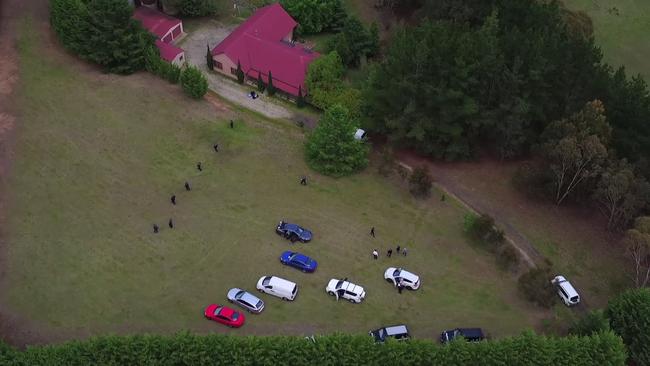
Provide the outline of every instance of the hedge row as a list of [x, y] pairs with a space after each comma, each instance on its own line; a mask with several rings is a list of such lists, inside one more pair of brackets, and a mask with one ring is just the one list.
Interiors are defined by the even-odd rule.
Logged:
[[610, 332], [584, 337], [573, 337], [559, 338], [540, 336], [529, 333], [516, 337], [472, 344], [457, 340], [446, 346], [438, 346], [429, 341], [417, 340], [399, 343], [391, 342], [377, 346], [369, 336], [335, 335], [316, 337], [314, 342], [301, 337], [241, 337], [222, 335], [201, 336], [183, 333], [172, 336], [145, 335], [141, 336], [109, 336], [82, 341], [74, 341], [59, 345], [30, 347], [23, 351], [17, 351], [4, 345], [0, 346], [0, 364], [5, 365], [64, 365], [68, 366], [107, 365], [272, 365], [427, 365], [568, 365], [624, 365], [625, 353], [621, 339]]

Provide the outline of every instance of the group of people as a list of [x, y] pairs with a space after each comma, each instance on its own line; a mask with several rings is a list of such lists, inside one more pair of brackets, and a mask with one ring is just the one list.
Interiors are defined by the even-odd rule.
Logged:
[[[407, 256], [408, 251], [406, 247], [402, 247], [398, 244], [395, 250], [396, 255], [402, 254], [403, 256]], [[374, 259], [377, 260], [379, 257], [379, 251], [375, 248], [372, 253]], [[390, 247], [387, 251], [386, 256], [390, 258], [391, 257], [393, 253], [393, 249]], [[375, 229], [373, 226], [370, 231], [370, 235], [374, 238], [375, 238]]]
[[[173, 206], [177, 205], [176, 194], [171, 194], [170, 201]], [[160, 227], [157, 223], [153, 223], [153, 234], [159, 233]], [[202, 162], [197, 162], [196, 167], [199, 172], [203, 172], [203, 167]], [[186, 191], [191, 191], [191, 186], [189, 182], [185, 180], [184, 187]], [[168, 223], [168, 227], [173, 230], [174, 224], [173, 218], [169, 218]], [[219, 153], [219, 146], [216, 142], [213, 146], [215, 153]], [[229, 128], [234, 128], [234, 121], [230, 120]]]

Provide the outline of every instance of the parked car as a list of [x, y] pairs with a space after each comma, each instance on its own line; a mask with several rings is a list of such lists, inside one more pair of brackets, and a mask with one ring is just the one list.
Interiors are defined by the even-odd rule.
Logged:
[[372, 336], [377, 343], [381, 343], [385, 342], [387, 338], [393, 338], [399, 341], [407, 340], [410, 339], [410, 335], [408, 329], [406, 325], [395, 325], [397, 326], [392, 326], [380, 328], [369, 332], [369, 335]]
[[345, 280], [331, 279], [326, 287], [326, 291], [329, 295], [336, 296], [338, 301], [339, 297], [340, 298], [346, 299], [353, 303], [361, 303], [364, 299], [366, 294], [363, 287], [354, 284]]
[[412, 273], [401, 268], [390, 267], [385, 271], [384, 278], [395, 286], [400, 282], [406, 289], [417, 290], [420, 286], [421, 282], [418, 276]]
[[204, 312], [204, 316], [209, 319], [228, 326], [235, 328], [241, 327], [245, 322], [245, 316], [231, 308], [224, 306], [216, 304], [212, 304], [207, 306]]
[[297, 285], [293, 282], [274, 276], [262, 276], [259, 280], [256, 287], [260, 291], [274, 296], [279, 297], [284, 300], [294, 300], [297, 294]]
[[314, 272], [318, 266], [317, 261], [303, 254], [295, 252], [290, 251], [286, 251], [281, 254], [280, 259], [281, 263], [301, 270], [303, 272]]
[[231, 288], [227, 294], [227, 297], [230, 302], [238, 305], [250, 312], [260, 314], [264, 308], [264, 302], [258, 298], [254, 295], [244, 290], [237, 288]]
[[276, 228], [276, 233], [288, 239], [292, 242], [295, 242], [299, 240], [304, 243], [309, 242], [312, 238], [312, 232], [296, 224], [289, 223], [282, 221], [280, 221]]
[[563, 301], [567, 306], [572, 306], [577, 305], [580, 301], [580, 296], [574, 288], [569, 281], [567, 281], [562, 275], [558, 275], [550, 282], [556, 286], [558, 295]]
[[477, 342], [486, 339], [481, 328], [457, 328], [455, 329], [449, 330], [442, 332], [440, 339], [441, 343], [445, 343], [449, 342], [458, 337], [462, 337], [471, 342]]

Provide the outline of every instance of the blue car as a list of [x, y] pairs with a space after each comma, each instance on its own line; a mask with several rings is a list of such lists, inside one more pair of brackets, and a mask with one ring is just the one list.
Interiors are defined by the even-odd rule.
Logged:
[[281, 221], [280, 221], [276, 228], [276, 233], [288, 239], [292, 242], [299, 240], [304, 243], [308, 242], [312, 239], [312, 235], [311, 231], [303, 228], [298, 225]]
[[304, 272], [314, 272], [318, 266], [317, 261], [303, 254], [295, 252], [289, 251], [284, 251], [280, 257], [281, 263], [299, 269]]

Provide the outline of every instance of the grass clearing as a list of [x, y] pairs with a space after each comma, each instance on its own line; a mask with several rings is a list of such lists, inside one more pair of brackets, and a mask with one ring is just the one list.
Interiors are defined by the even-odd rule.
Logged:
[[[51, 50], [45, 58], [39, 40], [26, 26], [20, 44], [21, 71], [18, 104], [21, 113], [10, 196], [2, 301], [7, 309], [59, 333], [160, 332], [187, 329], [198, 332], [227, 330], [202, 318], [201, 309], [210, 302], [224, 302], [226, 291], [235, 285], [252, 291], [259, 276], [272, 273], [298, 282], [300, 290], [296, 302], [288, 303], [263, 294], [268, 307], [260, 316], [254, 316], [235, 334], [305, 334], [340, 331], [361, 333], [377, 326], [405, 322], [417, 337], [435, 337], [444, 327], [481, 326], [495, 336], [514, 334], [536, 325], [544, 314], [518, 297], [513, 276], [496, 270], [492, 256], [468, 246], [461, 233], [464, 212], [455, 201], [414, 201], [403, 188], [376, 175], [373, 169], [346, 179], [330, 179], [310, 172], [310, 186], [299, 186], [298, 177], [308, 171], [303, 159], [301, 130], [286, 123], [269, 121], [243, 112], [234, 130], [227, 127], [228, 113], [217, 114], [208, 103], [187, 99], [179, 88], [145, 73], [124, 77], [81, 70], [70, 59]], [[331, 277], [347, 277], [366, 288], [368, 300], [360, 306], [337, 301], [325, 294], [324, 287]], [[402, 266], [422, 276], [423, 289], [399, 295], [381, 276], [387, 266]], [[280, 218], [296, 221], [314, 231], [316, 239], [310, 244], [293, 246], [274, 234], [274, 226]], [[321, 262], [316, 274], [304, 274], [278, 264], [279, 253], [293, 247]], [[409, 247], [409, 257], [383, 258], [385, 250], [398, 244]], [[370, 252], [376, 247], [382, 252], [382, 259], [373, 262]], [[378, 228], [375, 241], [367, 235], [370, 225]], [[150, 232], [154, 221], [163, 228], [157, 236]], [[193, 185], [191, 193], [182, 190], [185, 179]], [[171, 231], [165, 224], [171, 216], [177, 227]], [[171, 206], [168, 199], [175, 192], [179, 205]], [[201, 160], [205, 170], [200, 174], [194, 166]], [[214, 154], [212, 143], [219, 142], [221, 152]]]
[[650, 83], [650, 44], [648, 40], [650, 33], [650, 1], [644, 0], [563, 0], [569, 9], [584, 11], [593, 21], [596, 41], [604, 52], [604, 60], [615, 67], [625, 65], [629, 75], [641, 74]]

